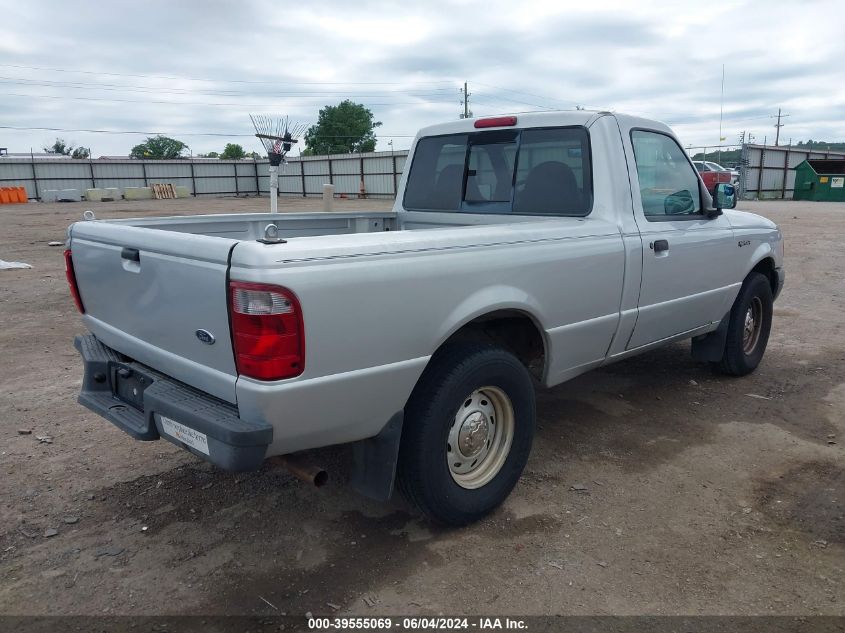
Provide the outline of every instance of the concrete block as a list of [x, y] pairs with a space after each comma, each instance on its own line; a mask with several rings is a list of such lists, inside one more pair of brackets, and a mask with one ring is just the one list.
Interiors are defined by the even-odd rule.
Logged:
[[174, 186], [174, 187], [177, 198], [187, 198], [191, 196], [190, 191], [188, 187], [179, 185]]
[[154, 198], [153, 192], [150, 187], [127, 187], [124, 192], [124, 196], [126, 200], [148, 200]]
[[323, 212], [329, 212], [333, 210], [333, 201], [335, 193], [335, 186], [332, 184], [324, 184], [322, 196], [323, 200]]
[[86, 190], [86, 200], [91, 201], [112, 201], [119, 200], [123, 197], [119, 188], [92, 188]]
[[80, 191], [75, 189], [64, 189], [60, 190], [47, 190], [41, 193], [41, 198], [42, 202], [78, 202], [82, 200], [82, 195]]
[[80, 190], [74, 189], [64, 189], [60, 191], [58, 200], [62, 202], [80, 202], [82, 199], [82, 194]]

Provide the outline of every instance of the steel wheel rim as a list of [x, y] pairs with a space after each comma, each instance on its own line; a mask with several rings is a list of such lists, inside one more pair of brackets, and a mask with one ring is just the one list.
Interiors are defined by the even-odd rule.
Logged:
[[762, 302], [759, 297], [754, 296], [745, 313], [743, 329], [743, 350], [746, 355], [753, 353], [759, 340], [762, 327], [762, 317], [763, 313]]
[[446, 442], [446, 457], [451, 476], [458, 485], [466, 489], [477, 489], [489, 483], [499, 472], [507, 459], [513, 440], [515, 423], [512, 403], [504, 391], [496, 387], [486, 386], [473, 391], [461, 404], [453, 419]]

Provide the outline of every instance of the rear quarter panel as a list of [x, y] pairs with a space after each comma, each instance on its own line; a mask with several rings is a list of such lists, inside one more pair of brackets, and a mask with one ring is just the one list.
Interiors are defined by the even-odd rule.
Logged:
[[456, 330], [476, 317], [502, 308], [525, 312], [542, 328], [547, 347], [547, 381], [571, 368], [601, 362], [616, 330], [623, 279], [624, 253], [618, 228], [598, 217], [544, 219], [527, 223], [354, 235], [321, 240], [317, 249], [304, 238], [279, 245], [241, 243], [232, 251], [231, 279], [277, 284], [295, 291], [302, 306], [306, 337], [305, 371], [299, 378], [263, 384], [241, 377], [236, 384], [240, 413], [270, 422], [278, 431], [269, 454], [356, 440], [375, 435], [390, 417], [401, 410], [433, 352]]

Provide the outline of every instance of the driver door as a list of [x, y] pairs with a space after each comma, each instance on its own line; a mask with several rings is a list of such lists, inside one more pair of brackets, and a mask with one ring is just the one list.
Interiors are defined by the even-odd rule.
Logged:
[[736, 246], [729, 220], [723, 215], [710, 219], [704, 214], [699, 176], [677, 141], [668, 134], [651, 130], [632, 129], [630, 139], [637, 179], [632, 179], [635, 215], [641, 233], [643, 266], [636, 325], [627, 346], [629, 350], [720, 321], [728, 310], [738, 287], [738, 273], [732, 263], [736, 260]]

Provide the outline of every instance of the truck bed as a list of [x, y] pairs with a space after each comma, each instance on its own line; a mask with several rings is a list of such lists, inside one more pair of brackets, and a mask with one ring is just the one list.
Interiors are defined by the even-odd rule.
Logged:
[[402, 230], [418, 230], [464, 226], [523, 222], [537, 219], [515, 216], [458, 214], [450, 213], [405, 213], [405, 220], [400, 222], [395, 211], [363, 211], [354, 213], [328, 212], [223, 214], [140, 218], [107, 221], [108, 223], [182, 233], [240, 240], [256, 240], [264, 236], [264, 227], [274, 223], [279, 229], [279, 236], [285, 239], [291, 238], [368, 233]]
[[278, 213], [223, 214], [188, 216], [141, 218], [108, 221], [110, 223], [182, 233], [240, 240], [255, 240], [263, 237], [265, 227], [269, 224], [276, 224], [280, 230], [280, 236], [286, 238], [363, 233], [395, 230], [396, 216], [395, 212], [372, 212], [342, 213], [331, 212], [317, 213]]

